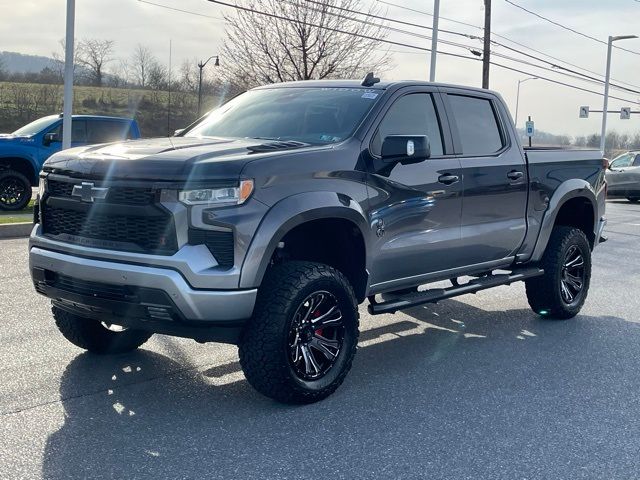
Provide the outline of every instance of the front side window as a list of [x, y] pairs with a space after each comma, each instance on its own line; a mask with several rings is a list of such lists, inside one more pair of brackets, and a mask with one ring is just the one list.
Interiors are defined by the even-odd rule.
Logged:
[[635, 154], [627, 153], [620, 156], [613, 160], [611, 164], [611, 168], [622, 168], [631, 166], [633, 162], [635, 157], [634, 155]]
[[463, 156], [475, 156], [492, 155], [503, 148], [504, 144], [496, 114], [490, 100], [483, 98], [449, 94], [448, 98], [450, 103], [460, 139]]
[[[72, 122], [72, 137], [71, 141], [75, 143], [87, 143], [86, 124], [85, 120], [73, 119]], [[60, 122], [56, 127], [47, 133], [55, 133], [58, 139], [58, 141], [62, 141], [63, 135], [63, 122]]]
[[184, 133], [184, 137], [206, 137], [251, 138], [279, 140], [290, 140], [319, 145], [339, 142], [347, 138], [352, 134], [381, 95], [381, 91], [362, 88], [342, 88], [334, 87], [324, 88], [290, 87], [251, 90], [235, 98], [212, 112], [202, 121]]
[[396, 100], [385, 115], [371, 141], [371, 153], [380, 156], [384, 138], [389, 135], [428, 135], [432, 157], [443, 155], [442, 136], [441, 129], [432, 96], [428, 94], [418, 93], [406, 95]]

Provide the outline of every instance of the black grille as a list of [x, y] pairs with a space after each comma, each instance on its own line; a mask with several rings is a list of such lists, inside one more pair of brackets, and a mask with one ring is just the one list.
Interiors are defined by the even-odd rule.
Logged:
[[231, 268], [234, 263], [234, 239], [233, 232], [229, 231], [215, 231], [211, 230], [189, 229], [189, 244], [196, 245], [202, 244], [206, 245], [220, 266], [227, 268]]
[[127, 286], [88, 281], [75, 278], [66, 275], [58, 274], [54, 274], [54, 278], [51, 284], [57, 288], [75, 293], [81, 295], [96, 296], [100, 298], [115, 300], [125, 300], [134, 297], [134, 292], [132, 288]]
[[[149, 188], [131, 187], [113, 186], [109, 186], [109, 190], [105, 201], [110, 203], [134, 205], [146, 205], [154, 203], [155, 197], [153, 189]], [[72, 197], [73, 186], [82, 182], [74, 183], [51, 179], [47, 181], [48, 195], [54, 197]], [[101, 186], [100, 182], [92, 182], [97, 186]]]
[[[59, 235], [64, 234], [109, 242], [117, 242], [137, 245], [138, 249], [146, 253], [169, 254], [174, 253], [177, 249], [175, 229], [172, 219], [168, 216], [161, 217], [155, 216], [150, 217], [138, 216], [124, 216], [97, 214], [93, 215], [90, 210], [85, 212], [54, 207], [47, 205], [42, 210], [43, 230], [46, 235]], [[104, 248], [115, 248], [130, 250], [123, 245], [100, 245], [95, 245]], [[75, 242], [74, 238], [68, 241]]]

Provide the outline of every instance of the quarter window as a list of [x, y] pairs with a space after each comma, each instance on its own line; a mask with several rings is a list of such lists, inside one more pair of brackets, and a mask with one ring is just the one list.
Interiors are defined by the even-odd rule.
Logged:
[[432, 96], [428, 94], [408, 94], [398, 99], [390, 108], [381, 122], [371, 142], [371, 152], [375, 155], [381, 155], [382, 142], [387, 135], [427, 135], [430, 142], [431, 156], [443, 156], [442, 133]]
[[97, 120], [92, 120], [88, 122], [88, 142], [92, 144], [95, 143], [104, 143], [122, 140], [128, 138], [129, 128], [129, 123], [117, 121]]
[[460, 139], [463, 155], [472, 156], [492, 155], [505, 147], [494, 109], [490, 100], [482, 98], [449, 94], [448, 97], [453, 113]]

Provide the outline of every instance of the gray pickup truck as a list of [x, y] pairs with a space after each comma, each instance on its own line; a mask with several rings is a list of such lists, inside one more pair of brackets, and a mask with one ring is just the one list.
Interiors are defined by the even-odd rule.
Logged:
[[[555, 319], [573, 318], [585, 303], [591, 275], [591, 251], [603, 238], [605, 199], [605, 164], [598, 150], [522, 149], [503, 99], [491, 91], [426, 82], [380, 82], [370, 74], [361, 81], [310, 81], [270, 85], [248, 91], [215, 110], [174, 137], [71, 149], [55, 154], [46, 163], [40, 178], [39, 208], [30, 241], [30, 269], [36, 291], [51, 299], [54, 319], [62, 334], [75, 345], [95, 353], [118, 353], [138, 348], [154, 333], [238, 344], [241, 365], [248, 381], [261, 393], [283, 402], [300, 403], [318, 401], [334, 392], [349, 371], [356, 351], [359, 322], [358, 305], [368, 299], [370, 314], [388, 313], [492, 287], [525, 280], [528, 303], [538, 315]], [[429, 288], [428, 284], [448, 280], [451, 286]]]

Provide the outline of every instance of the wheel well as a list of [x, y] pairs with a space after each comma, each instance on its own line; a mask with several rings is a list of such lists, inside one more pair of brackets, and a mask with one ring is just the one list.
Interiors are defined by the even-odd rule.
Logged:
[[569, 199], [565, 204], [563, 204], [555, 219], [555, 225], [571, 226], [582, 230], [585, 234], [592, 248], [595, 244], [594, 223], [594, 210], [590, 201], [587, 198], [581, 197]]
[[360, 230], [352, 221], [344, 219], [320, 219], [307, 222], [297, 226], [285, 235], [274, 253], [271, 264], [279, 263], [289, 260], [298, 260], [319, 262], [335, 268], [345, 275], [351, 284], [359, 302], [364, 301], [367, 281], [366, 262], [366, 249], [364, 239]]
[[36, 173], [30, 161], [26, 159], [22, 158], [2, 158], [0, 161], [0, 171], [4, 169], [10, 169], [18, 172], [26, 176], [30, 181], [32, 186], [37, 185], [36, 177]]

